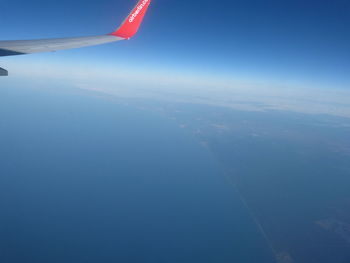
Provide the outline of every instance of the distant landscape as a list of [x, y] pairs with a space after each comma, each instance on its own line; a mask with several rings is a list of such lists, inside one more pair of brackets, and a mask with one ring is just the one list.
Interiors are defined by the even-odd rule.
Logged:
[[[94, 233], [102, 238], [106, 231], [139, 240], [141, 233], [132, 231], [132, 226], [141, 231], [144, 219], [157, 223], [160, 209], [174, 215], [174, 221], [161, 215], [165, 223], [181, 230], [176, 238], [163, 224], [152, 224], [153, 234], [140, 243], [139, 248], [150, 245], [163, 247], [164, 254], [149, 251], [140, 257], [152, 263], [152, 258], [163, 258], [172, 253], [174, 248], [184, 242], [188, 245], [179, 249], [177, 259], [187, 262], [209, 257], [224, 263], [229, 259], [246, 261], [256, 257], [262, 262], [293, 263], [342, 263], [350, 260], [350, 163], [350, 119], [345, 117], [274, 110], [247, 111], [198, 103], [174, 102], [148, 98], [127, 98], [94, 91], [61, 87], [61, 89], [34, 89], [2, 88], [1, 156], [5, 161], [2, 166], [2, 211], [7, 211], [7, 216], [2, 218], [3, 248], [8, 247], [4, 257], [12, 258], [23, 245], [18, 244], [19, 239], [39, 238], [37, 245], [49, 238], [48, 251], [64, 243], [53, 243], [53, 238], [66, 239], [65, 235], [59, 234], [58, 229], [69, 229], [79, 222], [84, 222], [84, 214], [96, 213], [109, 214], [110, 219], [130, 230], [129, 234], [117, 229]], [[112, 201], [126, 198], [140, 218], [131, 225], [115, 212], [119, 211], [128, 218], [129, 208], [120, 200], [115, 204], [108, 202], [101, 207], [95, 206], [89, 208], [89, 191], [94, 191], [95, 202], [102, 204], [109, 195]], [[60, 259], [80, 258], [80, 251], [95, 244], [91, 241], [86, 245], [76, 236], [73, 247], [77, 249], [76, 256], [64, 250], [56, 253], [31, 257], [38, 262], [45, 262], [55, 255]], [[67, 219], [46, 229], [48, 212]], [[74, 212], [74, 225], [65, 214], [71, 210], [69, 202], [84, 208], [81, 212]], [[120, 187], [130, 188], [142, 173], [146, 176], [138, 187], [139, 194], [131, 190], [122, 191]], [[84, 223], [91, 231], [84, 232], [84, 236], [94, 231], [93, 222], [105, 222], [105, 218], [95, 217]], [[127, 253], [112, 256], [107, 249], [106, 258], [130, 259]], [[25, 232], [15, 231], [28, 224], [33, 229], [38, 229], [34, 237], [25, 226]], [[200, 205], [193, 215], [187, 218], [191, 203]], [[136, 205], [142, 196], [151, 194], [147, 204]], [[95, 175], [110, 176], [109, 187]], [[213, 246], [215, 242], [219, 247], [202, 254], [206, 245]], [[28, 216], [23, 222], [16, 215], [20, 211]], [[47, 203], [38, 202], [41, 195], [47, 196]], [[154, 236], [167, 241], [161, 244], [150, 237]], [[203, 216], [203, 224], [192, 224]], [[117, 188], [122, 195], [118, 197], [112, 188]], [[79, 186], [87, 177], [89, 185]], [[53, 212], [47, 205], [61, 208]], [[91, 250], [92, 259], [100, 254]], [[144, 214], [142, 206], [153, 212]], [[129, 200], [134, 192], [136, 203]], [[71, 199], [61, 198], [61, 191]], [[185, 241], [192, 234], [197, 233], [193, 239]], [[248, 249], [253, 246], [255, 253], [251, 254]], [[6, 241], [13, 238], [13, 247]], [[26, 222], [32, 217], [39, 221]], [[165, 199], [160, 204], [156, 198]], [[45, 231], [53, 231], [48, 237]], [[105, 190], [107, 195], [98, 196]], [[168, 191], [170, 195], [164, 196], [164, 191]], [[96, 183], [99, 189], [91, 188]], [[53, 176], [46, 178], [46, 172]], [[23, 189], [22, 181], [27, 182]], [[9, 133], [13, 139], [8, 140]]]
[[131, 105], [138, 105], [166, 116], [195, 138], [202, 146], [210, 151], [213, 156], [222, 166], [227, 177], [227, 183], [232, 184], [233, 191], [237, 191], [250, 214], [254, 219], [272, 250], [278, 262], [285, 263], [293, 262], [312, 263], [345, 262], [350, 261], [350, 193], [348, 189], [350, 182], [350, 119], [328, 115], [306, 114], [275, 110], [259, 111], [241, 111], [227, 108], [185, 103], [165, 103], [137, 100]]

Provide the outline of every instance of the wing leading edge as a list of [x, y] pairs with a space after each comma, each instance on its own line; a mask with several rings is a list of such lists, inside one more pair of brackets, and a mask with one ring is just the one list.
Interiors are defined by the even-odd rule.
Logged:
[[45, 52], [51, 52], [61, 50], [77, 48], [96, 45], [113, 42], [117, 41], [124, 40], [124, 38], [115, 36], [107, 35], [103, 35], [101, 36], [82, 37], [72, 38], [46, 39], [30, 40], [0, 41], [0, 56], [4, 56], [19, 55], [36, 53]]
[[[97, 45], [114, 42], [131, 38], [136, 34], [142, 22], [148, 8], [152, 0], [140, 0], [128, 16], [116, 31], [107, 35], [83, 37], [68, 38], [48, 39], [24, 40], [0, 41], [0, 56], [8, 56], [47, 52], [84, 47]], [[0, 68], [0, 76], [7, 76], [7, 71]]]

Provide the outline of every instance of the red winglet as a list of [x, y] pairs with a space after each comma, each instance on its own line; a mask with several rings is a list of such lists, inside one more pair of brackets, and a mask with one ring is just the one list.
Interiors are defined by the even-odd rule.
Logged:
[[140, 0], [136, 6], [132, 11], [130, 14], [122, 24], [116, 31], [111, 34], [112, 35], [128, 39], [135, 35], [137, 32], [140, 26], [148, 8], [150, 4], [151, 0]]

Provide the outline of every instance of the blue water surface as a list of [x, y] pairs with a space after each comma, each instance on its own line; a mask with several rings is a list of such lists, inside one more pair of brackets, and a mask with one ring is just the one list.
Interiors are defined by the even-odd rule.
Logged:
[[262, 236], [232, 187], [227, 182], [221, 169], [208, 152], [170, 120], [152, 113], [120, 105], [84, 92], [72, 92], [68, 89], [57, 90], [29, 88], [24, 85], [19, 87], [0, 87], [0, 263], [123, 262], [215, 263], [238, 262], [273, 262], [271, 252]]

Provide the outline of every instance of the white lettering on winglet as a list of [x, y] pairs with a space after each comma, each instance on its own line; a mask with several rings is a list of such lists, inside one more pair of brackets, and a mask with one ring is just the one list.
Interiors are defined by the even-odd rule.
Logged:
[[138, 6], [137, 7], [134, 13], [130, 16], [129, 21], [131, 23], [132, 23], [144, 7], [149, 1], [150, 0], [143, 0], [141, 4]]

